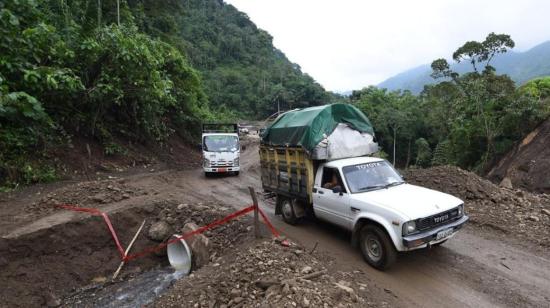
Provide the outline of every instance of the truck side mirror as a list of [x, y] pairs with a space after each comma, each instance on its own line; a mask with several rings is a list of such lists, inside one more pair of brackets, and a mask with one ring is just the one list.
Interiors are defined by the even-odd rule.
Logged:
[[333, 193], [343, 195], [342, 189], [341, 186], [335, 186], [332, 190]]
[[198, 143], [197, 146], [198, 149], [201, 150], [203, 149], [202, 143]]

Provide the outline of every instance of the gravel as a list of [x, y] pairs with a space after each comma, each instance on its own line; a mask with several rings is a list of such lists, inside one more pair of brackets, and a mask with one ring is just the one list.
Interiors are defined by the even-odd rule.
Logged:
[[283, 247], [279, 241], [264, 240], [251, 243], [247, 247], [236, 249], [234, 253], [218, 259], [188, 277], [177, 282], [169, 292], [163, 295], [154, 303], [155, 307], [308, 307], [364, 307], [378, 304], [367, 301], [365, 292], [358, 292], [360, 285], [352, 280], [348, 281], [338, 278], [326, 268], [326, 264], [316, 259], [314, 255], [294, 252], [304, 250], [292, 242], [290, 247]]

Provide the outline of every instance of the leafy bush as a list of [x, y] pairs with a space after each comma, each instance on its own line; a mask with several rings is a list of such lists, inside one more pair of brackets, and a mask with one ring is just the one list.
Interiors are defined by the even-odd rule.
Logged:
[[415, 165], [423, 167], [428, 167], [431, 163], [432, 156], [432, 152], [429, 143], [424, 138], [420, 138], [415, 141], [415, 145], [417, 152], [416, 157], [416, 161]]
[[71, 6], [65, 2], [54, 1], [37, 3], [31, 0], [10, 0], [0, 3], [0, 184], [9, 182], [12, 186], [55, 179], [53, 168], [46, 163], [45, 155], [52, 144], [60, 139], [69, 140], [66, 131], [95, 138], [107, 145], [105, 149], [106, 154], [125, 153], [124, 149], [113, 146], [114, 135], [139, 141], [150, 140], [161, 142], [172, 132], [188, 125], [198, 123], [200, 118], [210, 113], [198, 74], [191, 68], [182, 54], [169, 44], [142, 33], [130, 22], [120, 26], [113, 25], [92, 27], [88, 11], [81, 9], [88, 1], [74, 1]]

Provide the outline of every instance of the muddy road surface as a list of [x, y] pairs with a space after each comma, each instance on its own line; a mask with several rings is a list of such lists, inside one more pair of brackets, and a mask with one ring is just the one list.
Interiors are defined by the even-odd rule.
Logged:
[[[273, 222], [284, 234], [311, 249], [318, 242], [316, 249], [332, 257], [336, 268], [347, 271], [360, 270], [366, 272], [379, 287], [394, 295], [399, 303], [404, 306], [441, 307], [550, 307], [550, 253], [527, 249], [528, 245], [520, 245], [506, 239], [505, 235], [496, 233], [489, 229], [485, 230], [470, 225], [464, 229], [454, 238], [437, 249], [423, 250], [401, 255], [394, 267], [386, 272], [380, 272], [368, 266], [363, 260], [359, 251], [351, 247], [349, 233], [325, 223], [317, 221], [306, 221], [297, 226], [286, 225], [279, 217], [274, 216], [273, 201], [262, 199], [261, 204]], [[186, 193], [187, 198], [201, 200], [209, 197], [240, 209], [251, 202], [247, 187], [251, 186], [261, 193], [257, 145], [250, 145], [244, 153], [242, 160], [244, 169], [238, 177], [226, 176], [206, 178], [199, 169], [179, 174], [169, 173], [157, 176], [169, 186], [174, 186]], [[166, 186], [166, 192], [173, 190]]]
[[[452, 239], [440, 247], [428, 250], [422, 250], [400, 255], [394, 267], [385, 272], [376, 271], [364, 262], [359, 251], [350, 246], [350, 234], [323, 222], [308, 220], [297, 226], [290, 226], [274, 215], [273, 201], [260, 198], [260, 204], [277, 228], [288, 237], [304, 246], [328, 257], [333, 270], [350, 271], [360, 271], [370, 278], [368, 282], [392, 297], [392, 306], [439, 307], [550, 307], [550, 252], [540, 247], [533, 247], [528, 243], [513, 239], [511, 235], [469, 224]], [[257, 141], [252, 140], [241, 156], [242, 170], [239, 176], [218, 176], [206, 178], [200, 169], [180, 171], [172, 170], [154, 171], [150, 170], [124, 178], [125, 190], [134, 192], [130, 198], [101, 205], [104, 211], [114, 211], [154, 201], [157, 195], [185, 202], [218, 202], [239, 209], [251, 204], [248, 186], [254, 187], [257, 192], [261, 192]], [[12, 238], [69, 221], [75, 218], [73, 213], [56, 212], [33, 220], [13, 217], [14, 224], [2, 228], [2, 236]], [[34, 201], [30, 196], [28, 202]]]
[[[269, 200], [261, 200], [261, 206], [268, 213], [274, 225], [286, 235], [305, 246], [312, 248], [318, 242], [316, 250], [331, 256], [335, 268], [347, 271], [360, 270], [365, 272], [378, 286], [394, 296], [399, 304], [404, 306], [437, 307], [550, 307], [550, 253], [535, 249], [530, 249], [525, 245], [506, 239], [504, 234], [500, 234], [490, 229], [483, 229], [470, 225], [462, 230], [458, 235], [437, 249], [423, 250], [401, 255], [393, 268], [385, 272], [376, 271], [364, 262], [359, 251], [351, 247], [349, 233], [325, 223], [317, 221], [306, 221], [297, 226], [291, 226], [284, 223], [280, 217], [274, 216], [273, 202]], [[261, 192], [259, 169], [258, 146], [254, 143], [248, 146], [241, 159], [243, 170], [239, 176], [221, 176], [206, 178], [199, 169], [176, 173], [170, 171], [145, 178], [135, 183], [142, 187], [149, 185], [163, 194], [180, 195], [190, 201], [212, 199], [239, 208], [249, 205], [251, 201], [247, 186], [253, 186], [257, 192]]]

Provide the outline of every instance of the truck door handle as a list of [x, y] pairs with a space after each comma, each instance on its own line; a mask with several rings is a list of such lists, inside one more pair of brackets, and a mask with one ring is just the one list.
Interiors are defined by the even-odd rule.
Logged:
[[318, 192], [319, 194], [323, 194], [325, 193], [321, 190], [319, 190]]
[[350, 207], [350, 208], [352, 212], [357, 212], [361, 210], [359, 209], [354, 207]]

